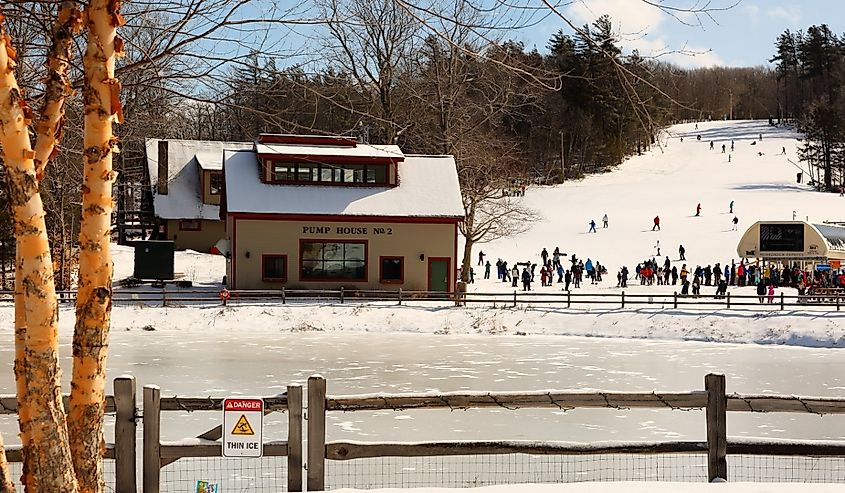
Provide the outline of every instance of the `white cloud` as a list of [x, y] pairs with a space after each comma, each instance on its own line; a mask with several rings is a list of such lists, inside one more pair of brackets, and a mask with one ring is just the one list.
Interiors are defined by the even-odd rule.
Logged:
[[752, 23], [756, 24], [759, 19], [760, 8], [758, 6], [751, 4], [744, 6], [744, 9], [747, 13]]
[[794, 24], [800, 23], [802, 12], [800, 6], [791, 6], [787, 7], [780, 6], [770, 9], [767, 13], [769, 17], [776, 18], [786, 19]]
[[724, 60], [713, 52], [705, 48], [686, 46], [672, 46], [658, 29], [668, 16], [658, 8], [634, 0], [577, 0], [569, 6], [567, 13], [576, 25], [589, 24], [605, 14], [610, 16], [621, 45], [629, 52], [635, 49], [644, 57], [653, 57], [659, 60], [673, 63], [686, 68], [706, 67], [724, 64]]
[[577, 0], [568, 7], [567, 12], [576, 25], [583, 24], [590, 24], [602, 15], [609, 15], [614, 25], [622, 35], [640, 34], [656, 28], [665, 19], [665, 14], [658, 8], [639, 2], [628, 0]]
[[725, 60], [711, 50], [701, 47], [687, 45], [680, 47], [672, 48], [663, 37], [651, 40], [643, 39], [631, 44], [632, 48], [636, 48], [643, 56], [649, 56], [653, 57], [657, 60], [671, 63], [684, 68], [697, 68], [717, 66], [725, 66]]

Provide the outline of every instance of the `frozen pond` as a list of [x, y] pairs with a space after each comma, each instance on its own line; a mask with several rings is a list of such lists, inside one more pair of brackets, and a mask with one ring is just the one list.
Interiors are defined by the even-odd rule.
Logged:
[[[625, 391], [684, 391], [702, 389], [706, 372], [725, 372], [729, 392], [845, 396], [845, 355], [842, 350], [688, 342], [533, 336], [447, 335], [248, 331], [233, 332], [213, 331], [206, 336], [175, 331], [114, 331], [109, 362], [109, 380], [120, 374], [135, 374], [140, 385], [159, 384], [163, 396], [272, 395], [283, 392], [288, 383], [305, 383], [307, 377], [318, 372], [327, 378], [329, 394], [473, 390], [525, 391], [551, 389], [591, 389]], [[329, 413], [328, 439], [391, 440], [492, 439], [590, 441], [704, 439], [704, 413], [657, 410], [530, 410], [510, 411], [499, 409], [466, 411], [431, 410], [366, 413]], [[838, 416], [733, 413], [729, 414], [729, 436], [818, 439], [845, 439], [845, 419]], [[193, 414], [167, 413], [163, 416], [163, 440], [193, 437], [220, 422], [219, 413], [198, 412]], [[4, 332], [0, 359], [8, 369], [0, 374], [0, 383], [7, 394], [13, 391], [12, 335]], [[268, 417], [268, 435], [283, 440], [285, 416]], [[8, 443], [14, 443], [17, 427], [8, 419], [1, 428]], [[65, 380], [70, 375], [69, 336], [63, 338]]]

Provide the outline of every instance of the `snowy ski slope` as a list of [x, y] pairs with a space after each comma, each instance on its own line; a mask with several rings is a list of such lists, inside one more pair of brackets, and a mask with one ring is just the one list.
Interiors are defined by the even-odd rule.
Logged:
[[[787, 128], [769, 126], [766, 121], [719, 121], [687, 124], [670, 127], [660, 138], [661, 145], [641, 156], [633, 156], [612, 172], [556, 186], [528, 188], [525, 203], [544, 217], [525, 234], [480, 245], [473, 253], [476, 259], [479, 247], [494, 264], [499, 257], [510, 262], [531, 260], [539, 263], [539, 253], [544, 246], [551, 253], [556, 246], [568, 254], [576, 253], [579, 258], [597, 260], [608, 267], [613, 287], [617, 269], [626, 264], [632, 273], [637, 263], [656, 254], [656, 246], [659, 240], [662, 256], [668, 255], [673, 261], [679, 258], [678, 246], [684, 244], [688, 266], [728, 262], [736, 257], [736, 246], [744, 230], [757, 220], [793, 220], [793, 210], [797, 218], [820, 222], [826, 220], [845, 220], [845, 199], [837, 194], [815, 192], [806, 182], [810, 179], [805, 169], [804, 184], [797, 184], [799, 135]], [[738, 231], [732, 231], [729, 203], [733, 200], [739, 223]], [[658, 214], [661, 220], [661, 231], [652, 233], [653, 219]], [[598, 223], [598, 233], [588, 233], [590, 219]], [[609, 216], [609, 229], [603, 229], [600, 220], [605, 213]], [[694, 217], [698, 202], [702, 208], [701, 217]], [[721, 151], [721, 144], [726, 144], [726, 154]], [[476, 289], [485, 289], [483, 281]], [[730, 150], [733, 139], [736, 150]], [[711, 139], [715, 149], [709, 150]]]

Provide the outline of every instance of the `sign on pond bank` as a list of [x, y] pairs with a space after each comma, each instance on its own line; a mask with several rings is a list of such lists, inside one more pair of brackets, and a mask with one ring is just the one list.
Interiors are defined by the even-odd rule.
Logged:
[[264, 403], [262, 399], [254, 398], [226, 398], [223, 403], [224, 414], [223, 419], [223, 457], [247, 457], [258, 458], [263, 455], [263, 429]]

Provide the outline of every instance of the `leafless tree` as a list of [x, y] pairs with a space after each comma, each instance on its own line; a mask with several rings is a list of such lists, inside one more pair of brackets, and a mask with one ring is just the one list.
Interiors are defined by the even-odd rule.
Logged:
[[393, 144], [404, 128], [397, 120], [397, 114], [400, 104], [397, 100], [396, 94], [400, 78], [407, 69], [419, 39], [420, 23], [393, 0], [315, 0], [321, 15], [327, 21], [324, 42], [333, 62], [339, 67], [341, 72], [352, 75], [369, 106], [362, 112], [376, 117], [383, 142]]

